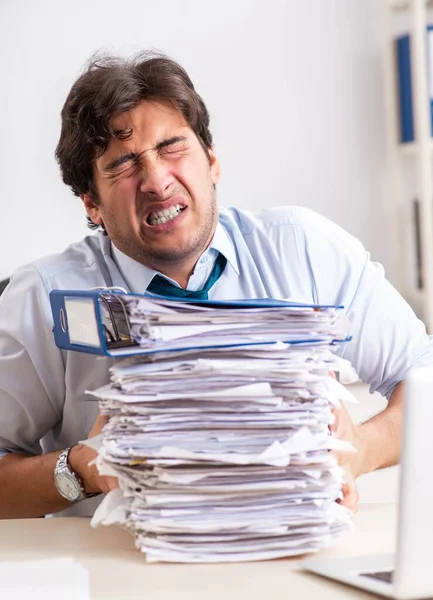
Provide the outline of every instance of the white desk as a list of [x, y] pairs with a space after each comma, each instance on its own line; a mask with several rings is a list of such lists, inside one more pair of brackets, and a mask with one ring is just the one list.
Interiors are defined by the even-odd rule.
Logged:
[[[303, 600], [366, 599], [374, 596], [301, 571], [297, 565], [299, 559], [286, 559], [264, 562], [217, 565], [188, 565], [146, 564], [144, 556], [133, 547], [132, 536], [116, 527], [92, 529], [87, 518], [46, 519], [0, 520], [0, 560], [23, 560], [72, 557], [88, 569], [90, 576], [90, 599], [125, 600], [133, 598], [144, 600], [289, 600]], [[350, 556], [374, 553], [390, 553], [394, 552], [396, 508], [393, 504], [362, 505], [356, 517], [356, 528], [338, 545], [322, 554], [338, 556]]]

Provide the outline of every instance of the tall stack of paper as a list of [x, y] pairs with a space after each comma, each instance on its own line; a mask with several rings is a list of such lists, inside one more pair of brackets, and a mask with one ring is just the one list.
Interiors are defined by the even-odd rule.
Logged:
[[111, 370], [111, 384], [91, 393], [99, 399], [101, 411], [111, 417], [103, 432], [98, 461], [101, 473], [118, 476], [120, 489], [107, 495], [94, 516], [93, 525], [117, 523], [133, 532], [137, 547], [145, 553], [148, 561], [199, 562], [259, 560], [313, 552], [334, 542], [351, 524], [351, 513], [338, 503], [343, 474], [328, 450], [349, 447], [329, 434], [333, 405], [338, 403], [336, 381], [329, 375], [338, 362], [331, 349], [346, 338], [346, 325], [338, 307], [317, 308], [286, 305], [221, 303], [200, 305], [145, 298], [129, 297], [124, 300], [133, 335], [143, 348], [143, 355], [118, 360]]

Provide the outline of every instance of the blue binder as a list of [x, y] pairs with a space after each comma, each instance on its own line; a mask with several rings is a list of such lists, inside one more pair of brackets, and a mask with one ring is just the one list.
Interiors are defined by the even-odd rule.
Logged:
[[[410, 36], [407, 34], [397, 38], [397, 58], [398, 80], [398, 89], [400, 120], [400, 138], [402, 143], [413, 142], [415, 138], [413, 111], [413, 103], [412, 84], [410, 60]], [[429, 43], [429, 36], [433, 35], [433, 26], [428, 26], [426, 38], [427, 56], [427, 66], [430, 74], [433, 65], [428, 64], [430, 60]], [[430, 96], [431, 133], [433, 134], [433, 98]]]
[[[50, 301], [53, 318], [53, 331], [56, 345], [61, 349], [77, 351], [117, 358], [140, 354], [151, 354], [168, 350], [162, 348], [154, 349], [142, 348], [134, 340], [131, 334], [128, 316], [122, 297], [156, 299], [172, 301], [175, 299], [158, 297], [148, 294], [140, 295], [111, 290], [100, 289], [87, 291], [53, 290], [50, 294]], [[186, 299], [181, 302], [217, 308], [233, 309], [240, 308], [270, 308], [305, 307], [317, 309], [343, 309], [343, 306], [319, 305], [310, 305], [272, 299], [248, 299], [224, 301]], [[311, 343], [316, 340], [308, 339], [289, 343]], [[270, 342], [261, 342], [256, 345], [265, 345]], [[180, 350], [189, 348], [176, 348]], [[340, 341], [348, 341], [349, 338]]]

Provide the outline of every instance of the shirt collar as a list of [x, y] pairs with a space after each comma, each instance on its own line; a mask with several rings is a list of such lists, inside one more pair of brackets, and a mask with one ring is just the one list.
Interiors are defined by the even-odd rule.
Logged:
[[[128, 256], [118, 249], [111, 240], [112, 257], [130, 290], [136, 293], [144, 293], [155, 275], [161, 273], [138, 262]], [[239, 276], [239, 268], [235, 249], [233, 244], [222, 224], [218, 222], [212, 242], [205, 253], [211, 249], [215, 249], [226, 257], [228, 262]]]
[[228, 262], [238, 275], [240, 274], [237, 258], [236, 251], [233, 242], [230, 238], [226, 230], [220, 222], [218, 222], [215, 233], [209, 248], [212, 248], [218, 251], [225, 256]]

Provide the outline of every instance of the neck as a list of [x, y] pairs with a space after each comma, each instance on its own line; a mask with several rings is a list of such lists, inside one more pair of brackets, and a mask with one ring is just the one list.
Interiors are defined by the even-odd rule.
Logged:
[[201, 250], [190, 257], [184, 258], [177, 260], [172, 258], [168, 260], [156, 261], [152, 264], [145, 263], [150, 267], [161, 272], [161, 273], [177, 282], [184, 290], [186, 288], [190, 277], [197, 262], [210, 245], [215, 233], [217, 223], [215, 223], [207, 242]]
[[186, 289], [189, 279], [200, 256], [199, 256], [187, 262], [183, 261], [178, 264], [171, 261], [169, 264], [154, 266], [151, 267], [161, 272], [161, 273], [177, 282], [183, 289]]
[[213, 238], [215, 231], [215, 226], [206, 244], [200, 249], [190, 255], [177, 258], [175, 256], [167, 257], [144, 255], [135, 248], [128, 247], [128, 244], [122, 244], [116, 245], [112, 242], [114, 247], [126, 256], [143, 265], [159, 272], [177, 282], [183, 289], [187, 289], [187, 284], [197, 262], [209, 246]]

